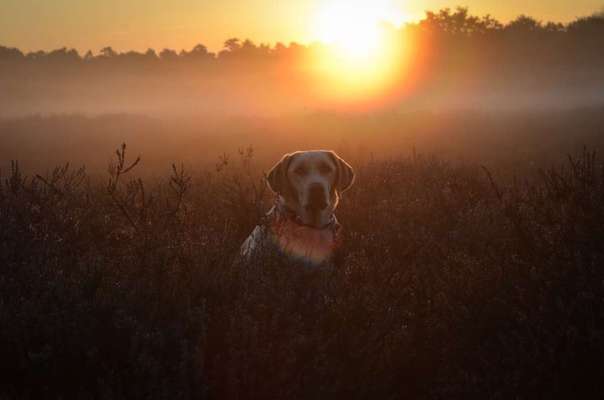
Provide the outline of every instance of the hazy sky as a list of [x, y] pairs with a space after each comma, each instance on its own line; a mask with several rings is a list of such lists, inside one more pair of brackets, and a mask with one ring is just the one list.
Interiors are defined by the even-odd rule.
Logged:
[[[332, 0], [0, 0], [0, 45], [15, 46], [27, 51], [42, 49], [46, 50], [65, 46], [76, 48], [81, 51], [91, 49], [95, 52], [108, 44], [118, 50], [144, 50], [148, 48], [159, 50], [163, 48], [188, 49], [199, 43], [205, 44], [213, 50], [219, 49], [223, 41], [230, 37], [250, 38], [257, 42], [296, 41], [304, 43], [312, 39], [313, 15]], [[603, 8], [604, 0], [392, 0], [393, 5], [409, 20], [419, 19], [425, 10], [436, 10], [443, 7], [468, 6], [473, 14], [490, 14], [501, 20], [506, 21], [520, 14], [530, 15], [542, 20], [567, 21], [579, 16], [588, 15]]]

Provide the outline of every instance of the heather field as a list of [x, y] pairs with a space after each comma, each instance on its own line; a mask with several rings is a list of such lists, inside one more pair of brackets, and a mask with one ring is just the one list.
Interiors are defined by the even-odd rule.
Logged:
[[[459, 8], [426, 13], [424, 18], [396, 25], [379, 20], [343, 21], [339, 12], [329, 12], [326, 25], [344, 30], [338, 43], [261, 43], [231, 38], [217, 51], [200, 44], [184, 50], [126, 50], [107, 46], [95, 52], [69, 48], [37, 50], [0, 46], [0, 399], [588, 399], [603, 398], [604, 358], [604, 13], [568, 18], [564, 23], [546, 22], [524, 15], [503, 22]], [[245, 262], [238, 257], [241, 244], [276, 201], [265, 180], [269, 169], [287, 152], [330, 148], [354, 167], [357, 182], [343, 195], [336, 214], [342, 228], [332, 263], [312, 267], [277, 254]], [[112, 7], [90, 0], [78, 0], [77, 21], [54, 14], [69, 2], [56, 2], [37, 24], [22, 22], [49, 4], [6, 0], [10, 7], [0, 9], [0, 40], [28, 43], [56, 37], [39, 30], [58, 19], [62, 23], [56, 36], [88, 44], [107, 39], [123, 46], [185, 31], [164, 21], [169, 2], [145, 2], [137, 17], [111, 27], [112, 35], [92, 34], [106, 20], [121, 19], [134, 0]], [[163, 23], [136, 30], [155, 11]], [[3, 36], [26, 24], [28, 35]], [[85, 32], [66, 34], [84, 21]]]
[[0, 308], [1, 386], [5, 397], [122, 398], [421, 398], [598, 397], [604, 355], [602, 302], [604, 287], [604, 166], [596, 153], [589, 150], [561, 157], [555, 165], [536, 169], [529, 177], [417, 153], [386, 159], [369, 160], [357, 166], [357, 183], [345, 196], [337, 215], [346, 228], [335, 266], [310, 269], [277, 259], [243, 267], [233, 262], [239, 246], [272, 202], [251, 148], [218, 160], [212, 170], [190, 172], [178, 165], [160, 178], [138, 179], [144, 160], [132, 168], [134, 149], [119, 147], [104, 179], [87, 176], [86, 170], [65, 166], [40, 175], [24, 174], [16, 161], [3, 174], [0, 195]]

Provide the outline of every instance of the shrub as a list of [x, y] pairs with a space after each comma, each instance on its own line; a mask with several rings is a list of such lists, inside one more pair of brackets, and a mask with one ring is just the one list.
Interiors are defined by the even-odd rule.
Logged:
[[253, 166], [253, 151], [241, 151], [241, 165], [223, 157], [215, 170], [192, 175], [174, 165], [170, 178], [151, 183], [132, 177], [139, 161], [128, 162], [125, 145], [118, 150], [106, 183], [65, 165], [44, 176], [25, 177], [15, 161], [0, 187], [0, 387], [3, 398], [36, 398], [474, 398], [595, 397], [603, 377], [604, 219], [604, 167], [588, 150], [559, 167], [544, 169], [539, 176], [507, 182], [496, 178], [499, 172], [423, 156], [370, 162], [358, 168], [358, 184], [346, 194], [338, 213], [345, 227], [345, 238], [335, 265], [311, 270], [276, 259], [245, 266], [232, 263], [240, 245], [272, 200]]

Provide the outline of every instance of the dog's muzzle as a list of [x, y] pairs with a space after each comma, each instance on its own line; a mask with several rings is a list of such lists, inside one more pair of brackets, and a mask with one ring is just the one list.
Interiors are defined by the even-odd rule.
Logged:
[[307, 204], [305, 207], [307, 211], [314, 212], [318, 212], [322, 211], [326, 209], [328, 205], [326, 198], [326, 193], [323, 185], [319, 184], [312, 184], [309, 189], [308, 200]]

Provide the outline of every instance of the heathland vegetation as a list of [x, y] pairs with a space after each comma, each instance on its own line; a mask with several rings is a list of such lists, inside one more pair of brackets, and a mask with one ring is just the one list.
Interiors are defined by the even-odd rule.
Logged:
[[[565, 24], [543, 23], [524, 16], [503, 25], [489, 17], [476, 18], [463, 9], [428, 14], [424, 20], [390, 32], [413, 39], [405, 77], [376, 106], [335, 104], [313, 92], [315, 81], [305, 62], [316, 47], [297, 45], [257, 45], [249, 41], [229, 40], [217, 55], [201, 45], [184, 52], [119, 53], [109, 48], [83, 56], [70, 49], [24, 54], [16, 49], [0, 48], [0, 255], [0, 398], [335, 399], [600, 398], [604, 376], [604, 181], [603, 145], [604, 17], [596, 15]], [[344, 197], [337, 213], [343, 227], [343, 241], [333, 266], [310, 269], [273, 260], [243, 268], [232, 263], [240, 245], [274, 200], [262, 175], [284, 152], [312, 148], [332, 148], [357, 168], [357, 183]]]
[[213, 171], [193, 175], [175, 165], [171, 175], [154, 183], [138, 178], [136, 161], [120, 147], [105, 180], [93, 180], [82, 170], [65, 166], [41, 175], [25, 176], [16, 162], [2, 177], [0, 192], [0, 369], [0, 385], [4, 398], [424, 398], [597, 397], [601, 391], [604, 350], [604, 270], [604, 166], [595, 153], [585, 151], [529, 178], [521, 175], [503, 184], [499, 170], [452, 163], [419, 154], [391, 160], [374, 160], [357, 166], [358, 182], [344, 197], [338, 216], [346, 228], [335, 266], [315, 269], [268, 260], [261, 265], [233, 265], [239, 246], [273, 200], [256, 170], [252, 150], [241, 151], [237, 159], [222, 158]]

